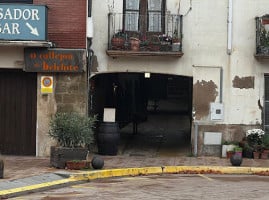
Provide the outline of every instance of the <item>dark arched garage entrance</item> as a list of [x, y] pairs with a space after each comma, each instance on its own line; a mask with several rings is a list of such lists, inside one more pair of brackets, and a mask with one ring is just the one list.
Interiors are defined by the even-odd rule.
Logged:
[[90, 113], [98, 114], [99, 121], [103, 121], [104, 113], [104, 108], [115, 108], [115, 120], [119, 123], [120, 129], [120, 139], [119, 154], [154, 156], [161, 155], [186, 155], [190, 153], [191, 149], [191, 136], [192, 102], [192, 86], [193, 82], [191, 77], [164, 74], [148, 73], [129, 73], [106, 73], [95, 75], [90, 80], [90, 85], [89, 108]]

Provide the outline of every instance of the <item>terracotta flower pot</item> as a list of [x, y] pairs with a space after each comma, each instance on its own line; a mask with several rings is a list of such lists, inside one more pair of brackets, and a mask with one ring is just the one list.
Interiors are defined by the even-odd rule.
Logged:
[[139, 51], [140, 45], [140, 40], [136, 38], [131, 37], [130, 40], [130, 49], [133, 51]]
[[125, 39], [121, 37], [113, 37], [111, 40], [112, 49], [123, 49], [124, 47]]
[[253, 158], [255, 159], [259, 159], [260, 157], [260, 152], [254, 151], [253, 154]]
[[66, 164], [66, 168], [68, 169], [75, 170], [79, 170], [84, 169], [88, 167], [87, 161], [85, 160], [70, 160], [72, 161], [67, 161]]
[[161, 44], [149, 44], [148, 50], [149, 49], [151, 51], [159, 51], [161, 46], [159, 45]]
[[260, 154], [261, 159], [268, 159], [269, 150], [264, 150], [261, 154], [261, 156]]
[[234, 155], [234, 151], [227, 151], [227, 155], [226, 153], [228, 159], [229, 159]]

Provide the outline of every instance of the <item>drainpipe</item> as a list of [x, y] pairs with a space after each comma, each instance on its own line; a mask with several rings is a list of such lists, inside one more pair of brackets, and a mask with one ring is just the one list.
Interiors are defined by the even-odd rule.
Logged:
[[[90, 115], [90, 111], [92, 110], [92, 101], [93, 97], [91, 93], [90, 95], [90, 84], [89, 86], [90, 80], [91, 70], [90, 70], [92, 66], [93, 60], [94, 52], [93, 50], [89, 48], [89, 45], [87, 51], [88, 52], [87, 63], [87, 85], [88, 101], [88, 115]], [[90, 104], [90, 108], [89, 106]]]
[[198, 134], [199, 130], [198, 132], [199, 128], [199, 125], [197, 121], [194, 121], [194, 125], [195, 129], [194, 134], [195, 132], [194, 139], [194, 156], [197, 156], [198, 154]]
[[[87, 2], [88, 6], [87, 27], [87, 84], [88, 102], [88, 112], [87, 114], [89, 115], [92, 108], [92, 95], [90, 95], [90, 88], [89, 84], [91, 72], [90, 70], [92, 66], [93, 60], [94, 52], [91, 48], [93, 35], [93, 20], [91, 15], [92, 13], [92, 0], [88, 0]], [[89, 103], [91, 107], [89, 109]]]
[[228, 31], [227, 36], [228, 34], [227, 43], [227, 54], [230, 55], [231, 55], [232, 51], [232, 33], [233, 17], [233, 0], [228, 0], [228, 21], [227, 19], [228, 23]]

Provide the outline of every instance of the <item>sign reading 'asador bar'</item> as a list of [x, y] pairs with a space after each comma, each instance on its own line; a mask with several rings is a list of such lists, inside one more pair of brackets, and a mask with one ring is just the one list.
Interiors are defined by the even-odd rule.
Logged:
[[39, 5], [7, 4], [0, 4], [0, 39], [9, 40], [47, 40], [47, 7], [43, 5]]
[[25, 66], [24, 70], [28, 72], [70, 72], [74, 73], [78, 72], [82, 72], [83, 70], [84, 63], [86, 63], [86, 51], [82, 49], [50, 49], [26, 48], [24, 53], [25, 59]]

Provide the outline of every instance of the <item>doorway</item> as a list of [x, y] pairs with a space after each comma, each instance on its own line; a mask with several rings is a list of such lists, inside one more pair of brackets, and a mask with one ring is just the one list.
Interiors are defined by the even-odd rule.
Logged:
[[106, 73], [96, 75], [90, 79], [90, 88], [89, 107], [90, 113], [98, 115], [98, 120], [103, 122], [103, 114], [104, 108], [116, 108], [115, 119], [119, 124], [120, 130], [120, 154], [153, 156], [162, 155], [166, 156], [169, 155], [185, 155], [191, 153], [191, 135], [192, 113], [192, 78], [190, 77], [165, 74], [149, 73]]
[[16, 70], [0, 69], [0, 137], [0, 151], [2, 154], [13, 155], [35, 155], [36, 151], [36, 117], [37, 85], [37, 77], [36, 73], [27, 73], [20, 70]]

